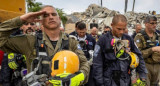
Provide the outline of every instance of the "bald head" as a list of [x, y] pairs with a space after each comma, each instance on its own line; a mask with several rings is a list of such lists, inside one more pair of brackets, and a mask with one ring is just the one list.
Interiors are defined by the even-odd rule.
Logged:
[[125, 16], [123, 15], [118, 15], [114, 16], [114, 17], [111, 24], [112, 28], [112, 32], [113, 36], [118, 37], [119, 38], [120, 36], [121, 38], [124, 33], [125, 33], [125, 29], [127, 28], [127, 20]]
[[117, 24], [118, 22], [122, 22], [127, 23], [127, 20], [125, 16], [123, 15], [119, 15], [121, 14], [114, 16], [113, 21], [112, 19], [112, 24]]
[[91, 29], [91, 33], [92, 35], [96, 35], [97, 33], [97, 29], [98, 28], [94, 27]]
[[140, 32], [142, 28], [141, 24], [136, 24], [135, 29], [137, 34], [138, 33]]

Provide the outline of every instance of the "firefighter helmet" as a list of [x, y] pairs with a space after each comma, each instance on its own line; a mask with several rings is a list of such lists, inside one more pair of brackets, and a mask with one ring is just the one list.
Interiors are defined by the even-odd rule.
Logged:
[[55, 54], [52, 60], [52, 69], [51, 67], [52, 70], [51, 75], [54, 76], [58, 74], [67, 73], [75, 74], [73, 73], [78, 72], [79, 68], [79, 59], [77, 55], [73, 52], [68, 50], [62, 50], [64, 51], [60, 51]]
[[131, 52], [127, 53], [130, 55], [131, 60], [130, 67], [132, 68], [136, 68], [139, 64], [139, 58], [135, 53]]

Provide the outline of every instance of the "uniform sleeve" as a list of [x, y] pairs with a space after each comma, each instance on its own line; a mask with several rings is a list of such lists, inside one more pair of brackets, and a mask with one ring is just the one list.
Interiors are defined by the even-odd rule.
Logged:
[[135, 42], [139, 50], [140, 50], [142, 54], [144, 59], [148, 58], [152, 53], [153, 53], [152, 48], [150, 48], [142, 50], [142, 49], [144, 46], [143, 42], [144, 43], [143, 37], [142, 39], [142, 36], [138, 35], [136, 35], [136, 37], [134, 39]]
[[103, 58], [104, 56], [102, 50], [102, 46], [101, 48], [102, 45], [101, 44], [102, 40], [100, 38], [95, 46], [94, 53], [93, 62], [93, 66], [94, 76], [96, 83], [97, 86], [101, 86], [104, 84], [103, 80], [104, 82], [103, 77], [103, 63], [104, 59]]
[[131, 50], [131, 51], [135, 53], [139, 58], [139, 64], [137, 68], [136, 69], [139, 74], [140, 79], [141, 78], [145, 78], [146, 80], [146, 75], [148, 72], [145, 66], [145, 63], [141, 53], [137, 47], [134, 41], [131, 41], [131, 47], [132, 45]]
[[7, 41], [11, 33], [15, 31], [15, 28], [19, 28], [22, 24], [22, 20], [21, 22], [20, 17], [16, 17], [16, 18], [6, 21], [0, 24], [0, 47], [2, 47]]
[[16, 29], [13, 28], [19, 28], [22, 24], [22, 20], [21, 22], [20, 17], [15, 17], [17, 18], [14, 18], [10, 20], [4, 22], [0, 24], [0, 46], [2, 50], [8, 53], [12, 52], [16, 52], [24, 54], [24, 52], [29, 52], [26, 50], [29, 50], [29, 47], [25, 47], [23, 46], [28, 46], [27, 37], [23, 36], [13, 37], [9, 37], [11, 33], [13, 33]]
[[80, 46], [76, 40], [72, 39], [69, 40], [71, 40], [69, 44], [71, 45], [69, 45], [71, 49], [69, 50], [71, 50], [77, 54], [79, 58], [80, 62], [80, 69], [79, 70], [84, 74], [85, 78], [84, 83], [83, 81], [83, 85], [85, 83], [87, 83], [89, 75], [90, 67], [84, 54], [81, 48], [80, 47]]

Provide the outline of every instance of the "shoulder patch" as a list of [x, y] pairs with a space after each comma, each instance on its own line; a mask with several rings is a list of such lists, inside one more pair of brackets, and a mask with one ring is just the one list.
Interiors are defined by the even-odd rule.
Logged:
[[100, 50], [100, 46], [96, 44], [94, 50], [94, 56], [97, 57]]
[[79, 45], [81, 44], [77, 44], [77, 48], [80, 50], [82, 50], [81, 46]]

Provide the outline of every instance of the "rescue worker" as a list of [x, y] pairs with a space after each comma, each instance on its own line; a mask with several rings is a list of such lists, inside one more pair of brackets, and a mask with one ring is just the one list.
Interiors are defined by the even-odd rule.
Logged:
[[[79, 41], [79, 43], [83, 51], [84, 52], [87, 59], [90, 65], [93, 65], [92, 64], [92, 59], [90, 53], [89, 52], [94, 50], [94, 47], [96, 43], [95, 39], [89, 34], [87, 32], [86, 24], [82, 22], [80, 22], [77, 27], [77, 34], [79, 35], [76, 36], [78, 41]], [[94, 86], [93, 76], [92, 72], [93, 74], [92, 67], [92, 66], [91, 67], [90, 74], [88, 84], [87, 82], [86, 86]]]
[[78, 41], [79, 41], [80, 44], [82, 49], [85, 54], [86, 58], [89, 60], [90, 59], [89, 50], [94, 50], [94, 47], [96, 42], [93, 37], [89, 34], [87, 32], [86, 24], [82, 22], [78, 24], [77, 29], [77, 34], [79, 35], [76, 36]]
[[35, 30], [36, 26], [34, 22], [30, 22], [28, 23], [27, 21], [26, 24], [25, 22], [21, 28], [23, 30], [23, 34], [33, 34], [34, 35], [35, 34]]
[[82, 21], [78, 21], [77, 23], [76, 21], [75, 27], [75, 31], [71, 32], [69, 35], [77, 36], [77, 28], [78, 24]]
[[134, 39], [136, 35], [136, 34], [140, 32], [142, 28], [141, 24], [136, 24], [135, 27], [135, 31], [133, 33], [132, 38]]
[[[2, 85], [5, 86], [21, 86], [22, 77], [26, 75], [27, 72], [26, 67], [25, 56], [21, 54], [11, 53], [9, 54], [5, 53], [4, 56], [4, 58], [2, 62], [2, 70], [1, 74], [2, 78]], [[25, 74], [22, 73], [25, 72]]]
[[[14, 18], [10, 20], [4, 22], [0, 24], [0, 46], [2, 50], [8, 53], [13, 52], [21, 53], [25, 55], [26, 56], [26, 60], [27, 68], [30, 73], [31, 69], [31, 64], [32, 62], [35, 58], [37, 53], [41, 54], [40, 52], [36, 52], [37, 48], [41, 48], [44, 46], [39, 46], [37, 42], [36, 41], [37, 39], [42, 41], [41, 42], [45, 47], [45, 52], [44, 50], [46, 57], [44, 58], [45, 62], [46, 63], [40, 63], [43, 65], [49, 65], [45, 67], [44, 67], [40, 70], [39, 70], [43, 75], [43, 73], [48, 74], [49, 77], [51, 71], [46, 71], [50, 66], [50, 62], [55, 53], [61, 50], [66, 49], [70, 50], [74, 52], [78, 55], [80, 62], [80, 66], [79, 70], [85, 77], [85, 79], [83, 83], [86, 83], [88, 79], [87, 80], [90, 68], [86, 58], [84, 55], [84, 54], [79, 46], [78, 42], [76, 40], [72, 39], [67, 36], [62, 32], [59, 30], [61, 20], [56, 10], [53, 6], [47, 5], [46, 5], [38, 12], [33, 12], [25, 14], [19, 17]], [[40, 21], [40, 20], [36, 18], [40, 16], [42, 16], [42, 22], [44, 31], [42, 35], [42, 37], [35, 37], [35, 35], [30, 35], [14, 37], [9, 37], [9, 35], [13, 32], [11, 31], [17, 30], [14, 28], [18, 28], [20, 27], [26, 22], [35, 22]]]
[[111, 41], [114, 39], [119, 40], [126, 40], [128, 45], [128, 51], [134, 52], [139, 58], [139, 65], [136, 69], [140, 76], [141, 81], [145, 81], [146, 77], [147, 69], [145, 68], [145, 64], [141, 54], [140, 52], [135, 45], [133, 40], [129, 35], [125, 34], [124, 33], [125, 30], [127, 25], [127, 20], [125, 16], [123, 15], [115, 15], [113, 19], [111, 25], [112, 27], [112, 31], [102, 35], [95, 46], [93, 62], [93, 65], [94, 77], [96, 80], [96, 86], [130, 86], [131, 80], [130, 74], [128, 73], [130, 69], [130, 61], [126, 52], [122, 53], [121, 58], [125, 58], [123, 60], [119, 59], [117, 55], [118, 55], [115, 51]]
[[111, 31], [111, 28], [110, 27], [105, 25], [104, 28], [104, 30], [102, 34], [109, 33], [107, 32]]
[[160, 40], [160, 36], [156, 31], [157, 22], [157, 18], [155, 16], [151, 15], [150, 15], [148, 16], [147, 16], [144, 22], [145, 24], [145, 29], [141, 31], [141, 32], [137, 34], [134, 40], [136, 43], [139, 49], [142, 53], [144, 60], [146, 64], [147, 70], [148, 68], [147, 81], [147, 86], [158, 86], [158, 83], [160, 83], [160, 53], [159, 55], [160, 51], [160, 44], [159, 46]]
[[98, 29], [96, 27], [92, 27], [91, 29], [91, 33], [90, 33], [93, 38], [94, 38], [97, 42], [99, 37], [98, 33]]
[[[5, 53], [3, 61], [2, 71], [1, 76], [2, 74], [2, 79], [3, 83], [2, 81], [3, 86], [9, 86], [13, 85], [11, 86], [17, 86], [21, 84], [17, 82], [21, 82], [22, 78], [19, 74], [18, 76], [14, 74], [18, 73], [16, 72], [21, 72], [21, 71], [22, 63], [20, 64], [19, 65], [21, 65], [21, 67], [18, 67], [18, 63], [17, 60], [18, 62], [18, 58], [16, 61], [17, 55], [18, 57], [22, 55], [14, 53], [15, 55], [13, 56], [15, 56], [12, 60], [11, 58], [9, 62], [8, 60], [8, 56], [10, 56], [6, 53]], [[12, 33], [10, 36], [11, 37], [26, 35], [26, 34], [29, 35], [33, 35], [35, 34], [26, 33], [28, 28], [29, 30], [32, 29], [32, 31], [35, 27], [35, 24], [33, 23], [26, 23], [24, 24], [23, 24], [21, 28]], [[23, 62], [24, 63], [23, 65], [27, 63]], [[10, 68], [9, 65], [9, 64], [11, 64]], [[18, 70], [15, 69], [19, 68], [18, 69]], [[19, 62], [21, 62], [20, 60]]]

